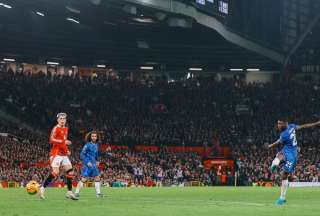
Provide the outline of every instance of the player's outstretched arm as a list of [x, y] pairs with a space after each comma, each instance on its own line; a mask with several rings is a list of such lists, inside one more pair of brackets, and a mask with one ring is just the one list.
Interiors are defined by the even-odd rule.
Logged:
[[310, 128], [320, 125], [320, 121], [318, 121], [314, 123], [310, 123], [297, 126], [296, 130], [297, 129], [298, 130], [306, 128]]
[[281, 142], [279, 138], [277, 141], [269, 145], [268, 144], [268, 148], [271, 148], [276, 146], [280, 144]]

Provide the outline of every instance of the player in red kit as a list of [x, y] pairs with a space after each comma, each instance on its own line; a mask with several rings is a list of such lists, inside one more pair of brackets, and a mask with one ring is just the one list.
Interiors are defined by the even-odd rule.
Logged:
[[39, 195], [41, 199], [45, 199], [44, 193], [46, 188], [50, 183], [52, 181], [59, 175], [60, 167], [62, 167], [65, 171], [65, 176], [67, 180], [67, 186], [68, 190], [65, 197], [74, 200], [78, 200], [78, 198], [74, 196], [72, 190], [73, 170], [72, 165], [69, 159], [70, 152], [68, 149], [68, 145], [71, 145], [71, 141], [67, 139], [68, 137], [68, 127], [66, 127], [67, 115], [66, 113], [61, 113], [57, 114], [57, 124], [52, 130], [50, 136], [50, 143], [52, 146], [50, 154], [50, 164], [52, 171], [43, 183], [39, 191]]

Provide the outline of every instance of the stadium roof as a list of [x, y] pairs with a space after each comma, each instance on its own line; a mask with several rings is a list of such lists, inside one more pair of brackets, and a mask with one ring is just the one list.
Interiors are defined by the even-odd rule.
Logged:
[[294, 55], [293, 61], [295, 64], [304, 65], [320, 65], [320, 21], [318, 21], [306, 37], [300, 47], [299, 47]]
[[259, 68], [267, 70], [279, 69], [279, 64], [227, 41], [215, 31], [200, 25], [190, 18], [179, 15], [166, 13], [154, 9], [143, 7], [133, 8], [122, 1], [80, 0], [28, 0], [18, 1], [0, 0], [0, 58], [13, 58], [20, 62], [43, 63], [50, 61], [57, 61], [61, 64], [83, 66], [89, 66], [103, 64], [121, 69], [137, 69], [142, 65], [152, 65], [156, 68], [165, 68], [169, 70], [184, 70], [190, 67], [201, 67], [207, 70], [221, 70], [231, 68]]

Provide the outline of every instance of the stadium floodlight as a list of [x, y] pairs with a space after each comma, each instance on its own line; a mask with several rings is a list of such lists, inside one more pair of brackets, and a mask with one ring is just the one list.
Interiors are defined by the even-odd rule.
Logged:
[[15, 59], [9, 58], [5, 58], [2, 60], [10, 62], [15, 62]]
[[155, 68], [152, 66], [141, 66], [140, 69], [143, 70], [152, 70]]
[[193, 74], [189, 72], [188, 71], [187, 78], [188, 79], [189, 79], [193, 77]]
[[150, 18], [146, 18], [142, 16], [143, 17], [139, 17], [133, 18], [131, 19], [137, 22], [144, 23], [154, 23], [153, 19]]
[[43, 17], [44, 15], [45, 17], [44, 13], [37, 11], [36, 14]]
[[71, 22], [75, 22], [74, 23], [80, 24], [80, 21], [77, 20], [69, 17], [65, 19]]
[[232, 71], [243, 71], [243, 69], [237, 68], [232, 68], [228, 70]]
[[4, 4], [3, 7], [10, 9], [12, 8], [12, 6]]
[[0, 3], [0, 6], [2, 6], [8, 9], [11, 9], [12, 7], [12, 6], [2, 3]]
[[106, 68], [106, 65], [104, 65], [100, 64], [102, 65], [97, 65], [98, 68]]
[[50, 65], [59, 65], [59, 63], [58, 62], [54, 62], [48, 61], [47, 64]]
[[190, 71], [202, 71], [204, 69], [202, 68], [189, 68]]
[[250, 71], [251, 72], [256, 71], [260, 71], [260, 69], [246, 69], [246, 71]]

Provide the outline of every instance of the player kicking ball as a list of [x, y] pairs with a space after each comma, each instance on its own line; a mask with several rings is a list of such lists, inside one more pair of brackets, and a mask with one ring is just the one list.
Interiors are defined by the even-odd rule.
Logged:
[[74, 200], [79, 200], [75, 196], [72, 191], [72, 181], [74, 177], [72, 165], [69, 159], [70, 152], [67, 145], [71, 145], [71, 141], [67, 139], [68, 137], [68, 127], [66, 127], [67, 115], [66, 113], [61, 113], [57, 114], [57, 124], [52, 130], [50, 136], [50, 143], [52, 146], [50, 154], [50, 163], [52, 171], [43, 183], [40, 189], [39, 193], [39, 197], [44, 200], [45, 198], [45, 189], [55, 178], [59, 176], [60, 167], [64, 168], [67, 185], [68, 190], [66, 194], [66, 198]]
[[97, 142], [98, 142], [98, 133], [94, 131], [90, 132], [86, 135], [86, 143], [83, 148], [80, 155], [83, 165], [81, 176], [81, 180], [79, 181], [75, 192], [75, 195], [78, 199], [80, 196], [80, 191], [83, 186], [83, 185], [87, 180], [89, 178], [94, 178], [95, 184], [94, 182], [96, 193], [97, 198], [101, 198], [104, 196], [101, 192], [100, 174], [99, 171], [98, 167], [99, 163], [97, 160], [98, 160], [98, 150], [99, 150]]
[[282, 143], [284, 146], [280, 152], [278, 152], [275, 158], [272, 163], [271, 168], [271, 172], [274, 172], [279, 165], [283, 163], [281, 175], [282, 180], [281, 187], [281, 193], [280, 198], [276, 201], [276, 205], [283, 205], [286, 201], [286, 194], [289, 184], [288, 178], [294, 171], [297, 163], [298, 153], [297, 146], [296, 131], [301, 129], [314, 127], [320, 125], [320, 121], [314, 123], [306, 124], [302, 125], [288, 124], [288, 121], [284, 120], [278, 120], [277, 127], [280, 132], [280, 137], [277, 141], [272, 144], [268, 145], [269, 149]]

